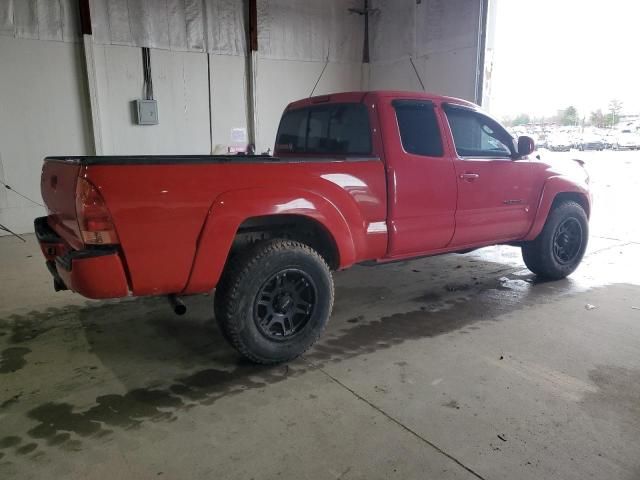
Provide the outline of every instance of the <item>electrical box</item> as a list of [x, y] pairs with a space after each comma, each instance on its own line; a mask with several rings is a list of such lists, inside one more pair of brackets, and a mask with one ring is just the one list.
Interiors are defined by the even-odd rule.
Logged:
[[158, 115], [157, 100], [145, 100], [139, 99], [136, 100], [137, 114], [137, 124], [142, 125], [156, 125], [159, 123], [158, 119]]

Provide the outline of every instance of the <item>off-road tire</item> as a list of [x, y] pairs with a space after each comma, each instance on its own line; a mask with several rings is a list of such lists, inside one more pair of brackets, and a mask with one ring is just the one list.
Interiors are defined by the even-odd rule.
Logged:
[[[525, 243], [522, 247], [523, 260], [529, 270], [542, 278], [555, 280], [564, 278], [574, 272], [579, 265], [584, 255], [588, 240], [588, 218], [582, 206], [573, 201], [564, 201], [555, 206], [550, 212], [542, 231], [535, 240]], [[567, 221], [571, 222], [575, 221], [581, 230], [581, 243], [575, 254], [566, 262], [560, 261], [554, 251], [554, 244], [560, 226], [565, 225]]]
[[[251, 361], [262, 364], [273, 364], [289, 361], [301, 355], [317, 341], [324, 329], [332, 311], [334, 296], [334, 286], [330, 269], [326, 262], [315, 250], [300, 242], [284, 239], [274, 239], [259, 243], [229, 260], [215, 293], [215, 316], [223, 335], [238, 352]], [[307, 276], [313, 284], [315, 291], [315, 303], [303, 328], [291, 336], [278, 339], [269, 338], [259, 326], [255, 318], [257, 297], [271, 277], [289, 269], [293, 269]]]

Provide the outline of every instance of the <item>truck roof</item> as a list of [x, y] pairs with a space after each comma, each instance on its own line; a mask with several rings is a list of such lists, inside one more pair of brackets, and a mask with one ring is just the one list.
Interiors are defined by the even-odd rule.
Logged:
[[348, 103], [355, 102], [362, 102], [367, 95], [377, 99], [386, 98], [405, 98], [429, 100], [439, 102], [449, 102], [467, 106], [473, 108], [479, 108], [479, 106], [473, 103], [463, 99], [426, 92], [417, 92], [397, 90], [372, 90], [368, 91], [361, 91], [341, 92], [315, 96], [293, 102], [288, 105], [286, 110], [304, 107], [315, 104], [328, 103], [339, 103], [344, 102]]

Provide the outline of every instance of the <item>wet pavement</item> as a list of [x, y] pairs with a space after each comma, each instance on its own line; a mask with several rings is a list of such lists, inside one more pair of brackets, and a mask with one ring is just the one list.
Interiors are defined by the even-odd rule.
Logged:
[[259, 367], [245, 362], [225, 343], [212, 320], [211, 296], [188, 297], [186, 317], [174, 317], [164, 299], [137, 299], [94, 303], [67, 292], [54, 293], [32, 236], [26, 245], [3, 236], [0, 245], [0, 478], [252, 478], [341, 479], [358, 478], [532, 478], [640, 478], [640, 274], [640, 226], [635, 205], [640, 182], [640, 155], [636, 152], [571, 152], [587, 161], [596, 195], [589, 252], [581, 268], [567, 280], [540, 283], [523, 265], [518, 249], [504, 246], [377, 267], [358, 267], [336, 274], [336, 305], [331, 322], [321, 341], [298, 361], [274, 367]]

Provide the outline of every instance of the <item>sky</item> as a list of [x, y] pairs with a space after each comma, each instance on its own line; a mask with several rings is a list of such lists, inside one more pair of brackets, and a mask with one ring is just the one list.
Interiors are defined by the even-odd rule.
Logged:
[[617, 98], [623, 102], [623, 113], [640, 113], [640, 0], [494, 0], [496, 7], [495, 47], [489, 111], [497, 117], [506, 117], [524, 113], [534, 116], [553, 115], [560, 109], [574, 104], [581, 116], [588, 118], [591, 111], [600, 108], [606, 113], [610, 99]]

